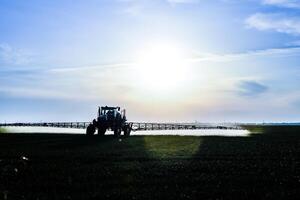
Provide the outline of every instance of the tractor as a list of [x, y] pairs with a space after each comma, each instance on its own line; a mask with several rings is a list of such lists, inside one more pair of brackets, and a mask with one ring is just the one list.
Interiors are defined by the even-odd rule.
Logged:
[[95, 134], [97, 128], [98, 135], [99, 135], [103, 136], [107, 130], [110, 130], [114, 132], [114, 136], [120, 136], [122, 131], [123, 131], [125, 136], [129, 136], [132, 129], [132, 123], [128, 123], [126, 117], [126, 111], [124, 108], [121, 112], [120, 107], [111, 107], [106, 106], [102, 107], [98, 107], [98, 115], [97, 119], [94, 119], [87, 127], [86, 131], [86, 135], [91, 136]]

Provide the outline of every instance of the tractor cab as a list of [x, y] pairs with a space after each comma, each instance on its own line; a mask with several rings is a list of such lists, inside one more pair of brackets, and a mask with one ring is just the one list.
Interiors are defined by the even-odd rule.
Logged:
[[98, 120], [110, 120], [110, 121], [118, 119], [118, 120], [125, 119], [126, 122], [125, 109], [121, 111], [120, 107], [110, 107], [106, 106], [104, 107], [99, 107], [98, 110]]

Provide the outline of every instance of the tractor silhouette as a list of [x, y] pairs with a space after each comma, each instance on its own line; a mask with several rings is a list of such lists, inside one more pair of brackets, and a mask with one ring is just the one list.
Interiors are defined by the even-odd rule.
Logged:
[[126, 111], [124, 108], [121, 112], [120, 107], [111, 107], [106, 106], [102, 107], [98, 107], [98, 115], [97, 119], [94, 119], [88, 126], [86, 130], [86, 135], [91, 136], [95, 134], [97, 128], [98, 134], [99, 135], [104, 136], [107, 130], [110, 130], [114, 132], [114, 136], [120, 136], [122, 131], [123, 131], [125, 136], [129, 136], [132, 129], [132, 123], [128, 123], [126, 117]]

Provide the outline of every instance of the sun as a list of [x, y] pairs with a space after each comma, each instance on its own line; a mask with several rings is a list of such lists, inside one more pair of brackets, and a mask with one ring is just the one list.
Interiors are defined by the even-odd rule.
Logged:
[[185, 61], [185, 57], [183, 51], [179, 48], [173, 45], [158, 44], [152, 44], [143, 49], [138, 53], [136, 65], [137, 73], [137, 77], [138, 82], [142, 88], [147, 89], [160, 91], [163, 90], [172, 90], [183, 84], [186, 77], [186, 72], [187, 67]]

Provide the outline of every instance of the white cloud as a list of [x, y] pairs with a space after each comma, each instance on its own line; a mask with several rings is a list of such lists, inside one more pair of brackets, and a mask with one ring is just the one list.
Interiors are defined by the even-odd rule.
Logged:
[[27, 50], [23, 49], [15, 48], [7, 44], [0, 44], [0, 63], [8, 65], [21, 65], [30, 63], [32, 60], [33, 54]]
[[237, 60], [251, 57], [268, 56], [277, 56], [275, 57], [281, 56], [279, 57], [286, 56], [292, 56], [299, 55], [300, 53], [300, 48], [298, 47], [291, 47], [289, 48], [274, 48], [259, 50], [244, 52], [228, 54], [199, 54], [190, 59], [188, 59], [192, 62], [210, 61], [215, 62], [228, 62]]
[[280, 14], [271, 14], [257, 13], [247, 18], [245, 24], [250, 28], [254, 28], [263, 31], [267, 31], [267, 30], [296, 35], [300, 35], [300, 18], [287, 16]]
[[273, 5], [281, 7], [294, 8], [300, 8], [300, 1], [298, 0], [263, 0], [262, 3], [266, 5]]
[[73, 99], [77, 97], [75, 95], [71, 96], [70, 94], [65, 94], [67, 93], [63, 91], [59, 91], [56, 89], [51, 89], [51, 91], [48, 87], [47, 89], [35, 87], [35, 88], [27, 86], [9, 87], [7, 87], [3, 86], [5, 87], [0, 87], [0, 92], [4, 93], [11, 96], [20, 97], [34, 98], [49, 99]]

